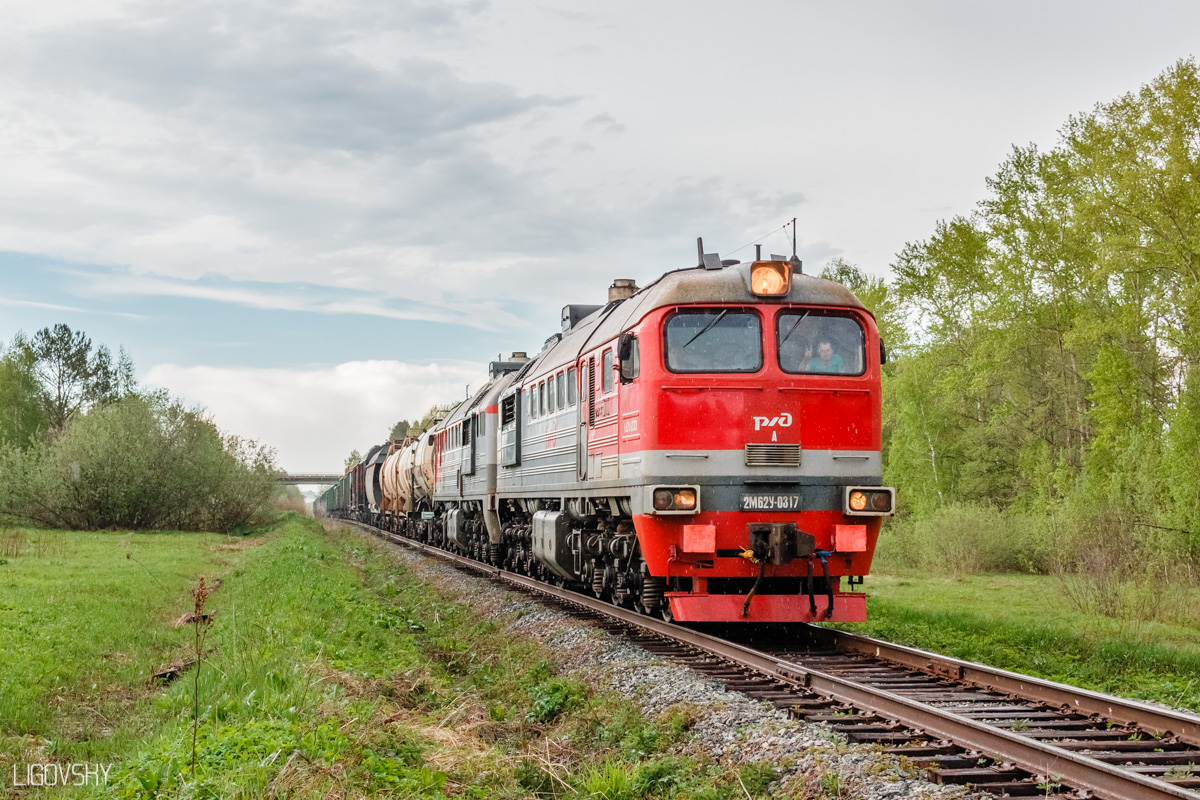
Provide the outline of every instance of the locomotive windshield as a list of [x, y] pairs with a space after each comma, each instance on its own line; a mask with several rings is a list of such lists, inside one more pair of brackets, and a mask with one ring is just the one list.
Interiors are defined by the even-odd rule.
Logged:
[[865, 370], [865, 341], [862, 326], [854, 318], [811, 311], [788, 311], [779, 314], [777, 320], [777, 346], [780, 368], [787, 373], [861, 375]]
[[673, 315], [665, 324], [666, 361], [668, 370], [681, 373], [740, 372], [755, 372], [762, 368], [762, 349], [761, 322], [758, 314], [736, 309], [711, 309], [707, 310], [682, 310]]

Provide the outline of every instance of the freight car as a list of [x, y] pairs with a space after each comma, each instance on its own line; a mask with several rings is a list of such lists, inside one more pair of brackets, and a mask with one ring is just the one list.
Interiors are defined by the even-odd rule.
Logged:
[[521, 353], [490, 364], [488, 382], [425, 433], [374, 448], [316, 503], [318, 511], [359, 521], [559, 585], [569, 584], [624, 606], [682, 622], [865, 620], [865, 595], [852, 589], [870, 569], [882, 518], [894, 513], [894, 489], [882, 485], [880, 368], [887, 355], [872, 316], [843, 285], [804, 274], [796, 258], [732, 262], [708, 255], [695, 267], [669, 272], [642, 289], [622, 279], [611, 285], [607, 304], [564, 306], [561, 327], [532, 359]]

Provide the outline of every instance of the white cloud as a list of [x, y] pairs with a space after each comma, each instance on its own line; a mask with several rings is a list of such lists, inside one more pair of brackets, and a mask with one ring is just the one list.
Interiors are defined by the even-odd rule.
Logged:
[[617, 121], [611, 114], [606, 112], [597, 115], [589, 119], [585, 123], [586, 126], [597, 128], [607, 135], [620, 135], [626, 131], [625, 126]]
[[485, 302], [472, 304], [469, 311], [448, 304], [409, 302], [402, 309], [388, 304], [389, 293], [381, 290], [371, 291], [370, 287], [344, 292], [336, 298], [313, 293], [312, 286], [294, 288], [263, 283], [249, 284], [242, 282], [207, 283], [131, 274], [127, 272], [82, 272], [62, 270], [79, 279], [74, 291], [80, 295], [101, 297], [114, 296], [178, 297], [227, 303], [265, 310], [301, 311], [323, 314], [355, 314], [410, 321], [448, 323], [485, 330], [494, 330], [502, 326], [520, 327], [527, 323], [514, 315]]
[[115, 316], [133, 319], [142, 319], [141, 315], [122, 312], [117, 312], [100, 309], [87, 309], [59, 304], [0, 297], [0, 306], [5, 306], [23, 308], [31, 308], [52, 311], [66, 312], [82, 314], [95, 314]]
[[[119, 265], [131, 275], [195, 280], [207, 275], [281, 283], [298, 282], [357, 289], [427, 307], [396, 312], [394, 304], [354, 303], [351, 311], [407, 319], [472, 320], [503, 328], [521, 323], [504, 309], [549, 285], [573, 284], [550, 305], [602, 293], [617, 260], [639, 259], [647, 279], [690, 258], [692, 235], [737, 239], [801, 197], [714, 177], [717, 165], [705, 159], [666, 178], [648, 163], [657, 153], [643, 148], [631, 160], [608, 144], [623, 138], [626, 121], [549, 75], [526, 81], [507, 56], [476, 70], [478, 52], [509, 45], [500, 28], [546, 12], [519, 4], [503, 10], [479, 2], [307, 3], [169, 2], [117, 3], [89, 13], [72, 6], [60, 16], [16, 12], [0, 44], [0, 248], [91, 264]], [[269, 308], [290, 302], [225, 291], [210, 298]], [[574, 36], [582, 23], [615, 35], [603, 20], [566, 15]], [[146, 287], [177, 294], [184, 289], [147, 281]], [[536, 143], [557, 137], [563, 146], [543, 147]], [[585, 159], [570, 154], [580, 146], [591, 151]], [[532, 280], [508, 280], [516, 272]]]
[[[1049, 141], [1069, 114], [1132, 89], [1193, 48], [1200, 5], [1147, 0], [1134, 15], [1118, 2], [1093, 3], [1085, 18], [1066, 5], [918, 3], [819, 4], [770, 0], [754, 3], [614, 0], [582, 11], [543, 0], [340, 0], [49, 0], [0, 2], [0, 249], [122, 269], [135, 276], [320, 285], [381, 295], [385, 300], [336, 308], [405, 319], [473, 319], [514, 328], [514, 313], [599, 298], [611, 277], [650, 278], [691, 261], [696, 235], [722, 254], [799, 215], [802, 257], [812, 266], [835, 254], [881, 273], [904, 243], [927, 236], [937, 218], [969, 210], [1012, 142]], [[244, 286], [210, 298], [263, 309], [296, 305], [285, 286], [276, 306]], [[1093, 46], [1118, 36], [1120, 52]]]
[[257, 439], [277, 449], [281, 466], [291, 472], [338, 472], [351, 449], [364, 450], [385, 440], [392, 425], [400, 419], [420, 418], [432, 405], [462, 400], [467, 384], [477, 390], [486, 376], [486, 365], [458, 362], [421, 365], [394, 361], [350, 361], [335, 366], [307, 369], [261, 369], [161, 364], [148, 369], [144, 383], [169, 389], [172, 394], [205, 407], [222, 430]]

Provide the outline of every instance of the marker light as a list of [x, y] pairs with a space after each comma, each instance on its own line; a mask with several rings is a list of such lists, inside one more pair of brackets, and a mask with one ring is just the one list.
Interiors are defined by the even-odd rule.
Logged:
[[789, 262], [781, 261], [756, 261], [751, 266], [751, 289], [754, 294], [760, 296], [779, 296], [786, 295], [790, 288], [791, 266]]
[[883, 516], [893, 514], [895, 505], [895, 490], [889, 487], [845, 487], [844, 492], [844, 513], [851, 516]]
[[653, 494], [653, 505], [656, 510], [666, 510], [670, 509], [673, 501], [673, 493], [668, 489], [656, 489]]

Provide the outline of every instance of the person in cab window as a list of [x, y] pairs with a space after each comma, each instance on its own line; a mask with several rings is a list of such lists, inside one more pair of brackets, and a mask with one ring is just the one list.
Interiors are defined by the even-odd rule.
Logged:
[[815, 354], [808, 363], [807, 371], [817, 373], [842, 373], [844, 368], [842, 356], [834, 351], [832, 343], [829, 338], [823, 337], [818, 341]]
[[788, 336], [779, 343], [779, 350], [781, 362], [787, 365], [787, 371], [806, 370], [809, 362], [813, 357], [813, 347], [811, 341], [803, 336]]

